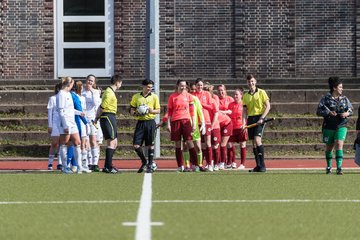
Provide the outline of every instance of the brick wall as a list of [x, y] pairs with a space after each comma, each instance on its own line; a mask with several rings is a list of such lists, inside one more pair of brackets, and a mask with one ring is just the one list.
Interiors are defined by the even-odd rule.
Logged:
[[0, 68], [0, 75], [2, 79], [11, 79], [24, 78], [28, 79], [49, 78], [53, 78], [53, 64], [54, 66], [53, 55], [53, 2], [48, 0], [38, 1], [40, 0], [18, 0], [14, 1], [8, 0], [1, 1], [1, 20], [0, 43], [1, 47]]
[[294, 7], [293, 0], [289, 0], [281, 1], [277, 0], [267, 1], [247, 0], [249, 1], [235, 1], [235, 44], [236, 70], [235, 68], [236, 77], [243, 77], [249, 73], [253, 73], [259, 77], [286, 77], [295, 76], [295, 65], [294, 32]]
[[355, 20], [355, 12], [356, 6], [355, 1], [343, 0], [319, 0], [315, 1], [296, 1], [296, 36], [295, 40], [296, 50], [296, 76], [313, 76], [318, 75], [322, 76], [337, 75], [356, 76]]
[[[197, 77], [224, 79], [242, 78], [250, 72], [261, 78], [276, 78], [326, 76], [331, 75], [358, 76], [360, 54], [357, 45], [359, 34], [356, 35], [356, 24], [360, 18], [359, 0], [320, 0], [316, 1], [300, 0], [191, 0], [187, 1], [173, 0], [160, 0], [160, 79], [179, 78], [193, 79]], [[28, 78], [53, 78], [54, 46], [53, 0], [0, 0], [0, 79]], [[121, 0], [114, 0], [115, 52], [115, 71], [120, 72], [127, 78], [143, 78], [145, 69], [145, 1]]]

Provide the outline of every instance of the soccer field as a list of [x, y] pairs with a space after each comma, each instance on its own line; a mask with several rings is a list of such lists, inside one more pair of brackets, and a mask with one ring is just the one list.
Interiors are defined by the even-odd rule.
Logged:
[[154, 239], [158, 240], [173, 239], [326, 239], [358, 239], [360, 234], [358, 211], [360, 212], [360, 193], [358, 186], [360, 172], [348, 170], [344, 176], [325, 175], [323, 171], [309, 170], [307, 171], [269, 171], [264, 174], [258, 174], [236, 171], [225, 171], [214, 173], [192, 173], [158, 172], [144, 175], [130, 172], [114, 175], [98, 173], [86, 175], [64, 175], [56, 173], [40, 173], [0, 174], [0, 213], [0, 239]]

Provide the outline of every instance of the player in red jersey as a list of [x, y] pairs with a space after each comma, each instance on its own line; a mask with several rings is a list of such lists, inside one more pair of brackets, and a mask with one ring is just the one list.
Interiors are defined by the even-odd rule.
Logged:
[[[217, 88], [217, 91], [219, 99], [219, 111], [224, 114], [230, 115], [231, 113], [231, 111], [228, 107], [230, 103], [234, 102], [234, 101], [233, 97], [232, 97], [227, 94], [227, 90], [225, 85], [224, 84], [220, 84]], [[235, 150], [234, 146], [231, 146], [228, 141], [227, 150], [227, 160], [232, 159], [232, 155], [235, 151]], [[232, 168], [236, 165], [236, 161], [233, 165], [232, 163]]]
[[206, 88], [211, 94], [213, 98], [214, 108], [217, 113], [217, 122], [214, 127], [214, 129], [219, 129], [213, 132], [212, 140], [214, 152], [213, 151], [214, 157], [214, 161], [218, 163], [218, 166], [214, 170], [221, 169], [225, 169], [225, 165], [227, 161], [227, 152], [226, 147], [229, 139], [232, 133], [232, 122], [230, 117], [219, 110], [219, 97], [213, 93], [213, 86], [207, 82]]
[[241, 160], [240, 165], [238, 169], [245, 169], [246, 153], [246, 142], [248, 138], [247, 130], [243, 128], [246, 124], [246, 119], [243, 118], [243, 105], [242, 101], [243, 89], [236, 89], [234, 92], [234, 99], [235, 101], [229, 104], [228, 108], [231, 112], [230, 117], [232, 121], [233, 125], [233, 133], [229, 140], [229, 149], [231, 149], [230, 159], [232, 163], [232, 168], [236, 168], [236, 164], [235, 159], [236, 156], [235, 151], [235, 143], [240, 143], [240, 152]]
[[228, 107], [231, 102], [234, 102], [234, 98], [228, 95], [227, 96], [227, 91], [225, 85], [222, 84], [217, 87], [217, 91], [219, 99], [219, 108], [220, 112], [222, 112], [228, 115], [232, 113], [230, 112]]
[[182, 137], [186, 141], [189, 151], [191, 159], [196, 159], [197, 155], [192, 139], [192, 133], [196, 130], [196, 126], [191, 123], [195, 123], [194, 104], [193, 96], [189, 93], [187, 89], [189, 84], [183, 80], [178, 80], [176, 86], [177, 84], [177, 91], [169, 96], [167, 108], [168, 110], [168, 121], [167, 128], [171, 135], [171, 140], [175, 142], [176, 158], [178, 167], [178, 171], [183, 172], [184, 170], [184, 161], [181, 148], [181, 143]]

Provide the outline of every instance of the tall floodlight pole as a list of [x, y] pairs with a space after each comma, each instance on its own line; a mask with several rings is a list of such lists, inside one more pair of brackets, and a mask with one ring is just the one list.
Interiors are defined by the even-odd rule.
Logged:
[[[160, 92], [159, 69], [159, 0], [146, 0], [146, 78], [153, 80], [155, 84], [155, 88], [154, 90], [156, 94], [160, 97]], [[155, 142], [155, 151], [154, 153], [156, 158], [160, 157], [160, 127], [156, 133]], [[156, 122], [160, 122], [160, 115], [157, 115]]]

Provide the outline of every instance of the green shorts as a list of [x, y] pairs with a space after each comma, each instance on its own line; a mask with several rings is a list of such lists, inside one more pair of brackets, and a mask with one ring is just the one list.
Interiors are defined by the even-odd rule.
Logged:
[[332, 144], [336, 141], [338, 140], [345, 141], [345, 140], [347, 133], [347, 129], [346, 127], [342, 127], [336, 130], [322, 129], [323, 141], [323, 143], [328, 144]]

